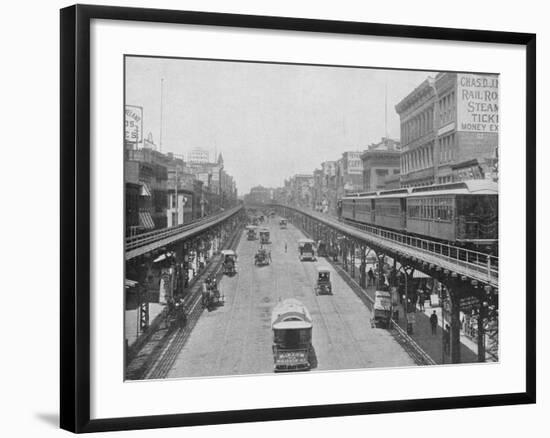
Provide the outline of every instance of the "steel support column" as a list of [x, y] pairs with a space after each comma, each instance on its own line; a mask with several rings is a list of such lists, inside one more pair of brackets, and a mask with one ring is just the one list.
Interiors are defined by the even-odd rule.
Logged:
[[477, 323], [478, 329], [477, 337], [478, 355], [478, 362], [485, 362], [486, 358], [485, 332], [485, 320], [487, 316], [487, 304], [482, 298], [479, 308], [478, 319]]
[[366, 249], [364, 245], [361, 245], [360, 249], [361, 253], [360, 278], [360, 286], [364, 288], [368, 287], [367, 286], [366, 279]]
[[350, 268], [352, 278], [355, 278], [355, 267], [356, 269], [355, 262], [355, 241], [353, 240], [351, 241], [350, 250], [350, 258], [351, 270]]
[[[461, 361], [460, 321], [460, 311], [459, 290], [459, 286], [456, 281], [447, 283], [447, 287], [448, 297], [450, 305], [450, 331], [449, 335], [450, 341], [450, 353], [451, 363], [460, 363]], [[443, 329], [444, 333], [446, 329], [444, 325]], [[445, 324], [444, 319], [441, 324]]]

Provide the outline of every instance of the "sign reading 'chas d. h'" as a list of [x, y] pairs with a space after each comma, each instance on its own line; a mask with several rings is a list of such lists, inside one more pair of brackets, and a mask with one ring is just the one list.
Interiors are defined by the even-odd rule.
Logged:
[[498, 133], [499, 117], [498, 94], [498, 77], [494, 75], [457, 74], [457, 130], [469, 132], [488, 133]]

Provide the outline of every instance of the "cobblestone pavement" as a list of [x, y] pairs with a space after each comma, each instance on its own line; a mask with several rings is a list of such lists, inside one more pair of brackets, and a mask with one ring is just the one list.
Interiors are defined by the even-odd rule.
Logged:
[[[314, 292], [316, 277], [316, 264], [328, 265], [324, 259], [314, 262], [300, 262], [298, 257], [297, 242], [304, 235], [291, 225], [285, 230], [279, 230], [278, 220], [272, 219], [266, 225], [271, 229], [271, 242], [272, 264], [262, 267], [254, 266], [253, 257], [259, 245], [258, 241], [247, 241], [244, 232], [237, 248], [238, 258], [237, 275], [223, 278], [220, 283], [220, 289], [225, 298], [225, 305], [210, 312], [204, 312], [168, 374], [167, 378], [209, 376], [237, 375], [273, 372], [272, 335], [270, 324], [271, 312], [278, 300], [293, 297], [303, 302], [310, 312], [313, 320], [313, 344], [317, 363], [314, 370], [356, 369], [374, 367], [413, 366], [414, 362], [386, 329], [372, 328], [370, 323], [371, 313], [344, 281], [332, 270], [333, 295], [316, 296]], [[285, 254], [285, 241], [288, 249]]]

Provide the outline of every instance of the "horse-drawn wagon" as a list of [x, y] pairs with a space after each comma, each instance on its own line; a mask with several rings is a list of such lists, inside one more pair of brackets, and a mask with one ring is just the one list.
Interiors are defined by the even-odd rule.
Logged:
[[221, 253], [223, 260], [223, 270], [224, 274], [230, 276], [235, 275], [237, 271], [236, 267], [237, 255], [235, 251], [231, 250], [222, 250]]
[[269, 265], [271, 261], [271, 252], [262, 246], [260, 246], [254, 257], [254, 264], [257, 266], [262, 266]]
[[203, 307], [210, 311], [219, 306], [223, 305], [225, 300], [219, 289], [215, 278], [209, 277], [203, 283], [203, 287], [201, 301]]

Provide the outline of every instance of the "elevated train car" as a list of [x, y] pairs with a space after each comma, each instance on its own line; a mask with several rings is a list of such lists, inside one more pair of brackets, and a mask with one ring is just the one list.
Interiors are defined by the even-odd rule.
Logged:
[[498, 239], [498, 191], [496, 182], [481, 180], [469, 181], [414, 188], [407, 200], [407, 232], [448, 241], [462, 243], [466, 242], [476, 244], [490, 244]]
[[409, 189], [404, 188], [387, 191], [383, 191], [373, 200], [374, 206], [374, 219], [373, 221], [375, 225], [402, 232], [406, 230], [406, 207], [407, 197], [409, 193]]
[[374, 204], [377, 193], [375, 192], [369, 192], [367, 193], [360, 193], [354, 201], [355, 220], [366, 223], [371, 223], [375, 220], [374, 215]]
[[341, 218], [346, 221], [375, 226], [430, 239], [448, 242], [458, 245], [478, 248], [483, 245], [493, 253], [497, 252], [496, 244], [498, 239], [498, 188], [496, 183], [488, 180], [472, 180], [412, 188], [405, 188], [373, 193], [360, 193], [347, 196], [341, 199]]

